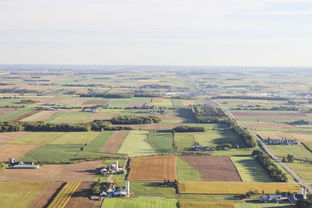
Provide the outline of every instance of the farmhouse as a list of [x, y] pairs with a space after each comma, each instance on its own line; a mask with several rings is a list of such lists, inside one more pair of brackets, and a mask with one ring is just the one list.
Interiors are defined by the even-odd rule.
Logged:
[[38, 169], [39, 167], [39, 165], [34, 165], [32, 162], [30, 163], [16, 162], [14, 158], [9, 158], [8, 161], [8, 165], [9, 163], [8, 168], [11, 169]]
[[279, 139], [274, 139], [268, 138], [267, 141], [268, 144], [273, 145], [296, 145], [299, 143], [295, 140], [289, 139], [283, 139], [285, 138]]
[[270, 195], [265, 195], [260, 197], [259, 200], [260, 202], [265, 203], [278, 203], [282, 200], [282, 196], [279, 194], [268, 194]]

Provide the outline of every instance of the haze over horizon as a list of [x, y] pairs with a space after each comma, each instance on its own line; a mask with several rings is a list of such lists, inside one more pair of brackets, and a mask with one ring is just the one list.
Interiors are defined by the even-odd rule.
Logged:
[[181, 0], [156, 1], [132, 0], [64, 0], [30, 0], [26, 1], [12, 0], [0, 0], [0, 64], [80, 64], [103, 65], [213, 65], [222, 66], [312, 66], [310, 55], [312, 51], [312, 0], [262, 0], [258, 1], [248, 0], [195, 0], [191, 1]]

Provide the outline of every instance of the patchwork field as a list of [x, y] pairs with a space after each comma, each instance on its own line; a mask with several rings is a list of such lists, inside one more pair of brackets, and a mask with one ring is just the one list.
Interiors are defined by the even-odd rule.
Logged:
[[21, 115], [15, 117], [9, 120], [10, 121], [19, 121], [24, 119], [28, 117], [30, 117], [42, 111], [36, 110], [32, 110], [32, 111], [25, 113]]
[[140, 156], [153, 155], [157, 153], [153, 148], [147, 141], [147, 136], [148, 132], [146, 131], [138, 131], [134, 130], [129, 132], [126, 138], [123, 142], [118, 152], [118, 153], [122, 153], [127, 154], [131, 157]]
[[28, 207], [31, 203], [49, 184], [48, 182], [0, 182], [0, 191], [1, 195], [0, 206], [2, 208], [14, 207], [15, 208], [23, 208]]
[[240, 177], [235, 167], [229, 157], [215, 156], [181, 156], [180, 158], [189, 164], [195, 169], [199, 171], [204, 181], [241, 181]]
[[17, 160], [21, 158], [27, 153], [38, 147], [38, 145], [20, 144], [4, 144], [0, 145], [0, 161], [7, 161], [9, 157], [13, 157]]
[[119, 149], [124, 140], [127, 136], [129, 133], [129, 131], [114, 131], [111, 136], [107, 139], [106, 143], [103, 144], [100, 149], [101, 152], [115, 153], [118, 152]]
[[96, 169], [102, 166], [103, 162], [101, 161], [94, 161], [90, 162], [85, 162], [74, 164], [52, 165], [46, 165], [42, 166], [38, 169], [26, 169], [22, 171], [18, 169], [6, 169], [1, 171], [0, 178], [1, 181], [78, 181], [93, 181], [93, 179], [97, 174]]
[[243, 121], [248, 121], [252, 122], [257, 121], [279, 122], [286, 122], [298, 120], [310, 120], [309, 116], [308, 115], [304, 113], [300, 113], [296, 111], [247, 111], [233, 111], [232, 113], [239, 119]]
[[292, 183], [264, 183], [256, 182], [258, 183], [250, 182], [182, 182], [178, 184], [179, 193], [198, 194], [244, 194], [250, 190], [257, 191], [260, 193], [273, 194], [278, 190], [281, 192], [299, 192], [300, 188], [300, 185]]
[[169, 156], [160, 156], [144, 157], [132, 158], [130, 161], [130, 166], [129, 164], [130, 171], [127, 179], [130, 181], [159, 181], [168, 180], [172, 181], [176, 179], [176, 158], [173, 156], [167, 155]]
[[1, 132], [0, 135], [0, 144], [7, 143], [8, 143], [13, 140], [17, 138], [21, 137], [27, 134], [26, 132]]
[[203, 181], [203, 178], [201, 173], [185, 161], [180, 158], [182, 157], [177, 157], [177, 175], [178, 181]]
[[102, 208], [128, 208], [132, 207], [139, 208], [145, 208], [149, 207], [158, 208], [177, 208], [176, 203], [177, 205], [177, 200], [175, 199], [158, 199], [138, 198], [132, 198], [128, 199], [116, 198], [108, 198], [110, 199], [106, 199], [102, 205]]
[[179, 202], [179, 207], [182, 208], [235, 208], [234, 204], [230, 202], [205, 202], [187, 201], [181, 201], [183, 202]]

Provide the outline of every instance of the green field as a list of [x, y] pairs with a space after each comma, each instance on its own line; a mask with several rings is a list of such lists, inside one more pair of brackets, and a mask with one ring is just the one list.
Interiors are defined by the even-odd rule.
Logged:
[[50, 111], [41, 111], [39, 112], [34, 114], [21, 120], [22, 121], [32, 121], [38, 118], [39, 118], [44, 115], [50, 113]]
[[23, 157], [22, 161], [27, 161], [55, 163], [59, 163], [68, 162], [76, 156], [80, 151], [80, 148], [84, 145], [76, 144], [46, 144], [44, 145], [39, 147], [32, 151], [28, 153]]
[[138, 156], [153, 155], [157, 153], [153, 148], [147, 141], [147, 137], [148, 131], [138, 131], [134, 130], [136, 131], [130, 131], [129, 133], [123, 142], [118, 152], [118, 153], [122, 153], [127, 154], [131, 157], [136, 156]]
[[268, 146], [274, 154], [280, 157], [286, 157], [288, 154], [296, 156], [294, 157], [296, 158], [312, 158], [312, 153], [308, 150], [302, 145], [268, 145]]
[[57, 138], [63, 136], [61, 135], [69, 134], [71, 133], [61, 132], [30, 132], [18, 138], [14, 139], [11, 143], [22, 144], [47, 144], [53, 141]]
[[201, 173], [187, 163], [185, 161], [178, 157], [177, 160], [177, 175], [178, 181], [203, 181]]
[[254, 158], [250, 157], [242, 156], [244, 157], [231, 157], [231, 159], [236, 167], [241, 177], [244, 182], [272, 182], [272, 180], [262, 167]]
[[127, 199], [117, 198], [107, 198], [102, 205], [102, 208], [177, 208], [177, 200], [175, 199], [163, 199], [143, 198], [131, 198]]
[[0, 208], [8, 208], [12, 207], [17, 208], [23, 208], [28, 207], [33, 200], [37, 197], [39, 193], [45, 189], [48, 185], [50, 183], [46, 182], [0, 182], [0, 191], [1, 197], [0, 204]]
[[106, 143], [107, 139], [111, 136], [113, 132], [111, 131], [104, 131], [106, 132], [102, 132], [97, 135], [87, 146], [84, 151], [93, 152], [99, 152], [99, 151], [104, 144]]
[[62, 111], [64, 112], [59, 112], [56, 114], [55, 114], [45, 121], [45, 122], [60, 123], [76, 123], [88, 121], [88, 119], [93, 113], [86, 112], [72, 111]]
[[32, 111], [32, 109], [26, 108], [19, 108], [16, 110], [11, 112], [4, 115], [1, 115], [0, 117], [0, 121], [7, 121], [16, 117], [25, 113]]
[[88, 132], [69, 132], [62, 135], [50, 143], [52, 144], [88, 144], [96, 137], [101, 133], [99, 132], [90, 131]]
[[295, 208], [295, 206], [287, 204], [286, 205], [284, 204], [268, 203], [236, 203], [235, 206], [235, 208], [271, 208], [275, 207], [282, 208]]
[[172, 153], [172, 133], [161, 133], [157, 132], [157, 133], [148, 135], [148, 139], [147, 142], [154, 148], [157, 153]]
[[132, 182], [131, 185], [131, 190], [134, 194], [134, 197], [161, 197], [172, 198], [176, 198], [177, 196], [175, 188], [171, 187], [168, 187], [164, 186], [163, 182]]
[[312, 164], [308, 164], [292, 163], [288, 163], [287, 166], [291, 168], [301, 177], [307, 182], [312, 183]]

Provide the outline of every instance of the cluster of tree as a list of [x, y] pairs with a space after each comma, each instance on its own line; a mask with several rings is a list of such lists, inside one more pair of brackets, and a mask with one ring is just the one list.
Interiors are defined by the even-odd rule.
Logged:
[[114, 117], [109, 121], [113, 124], [145, 124], [158, 123], [162, 120], [156, 116], [150, 115], [144, 115], [140, 116], [136, 115], [123, 115], [121, 116], [116, 116]]
[[33, 104], [38, 103], [38, 101], [32, 100], [26, 99], [28, 100], [21, 100], [15, 103], [18, 104]]
[[37, 82], [35, 81], [42, 82], [48, 82], [51, 80], [41, 79], [24, 79], [24, 81], [31, 82]]
[[91, 93], [83, 94], [79, 94], [80, 97], [95, 97], [112, 98], [132, 98], [133, 96], [132, 94], [128, 93], [109, 93], [103, 92], [105, 93]]
[[202, 106], [198, 107], [194, 107], [193, 106], [192, 111], [198, 123], [227, 123], [226, 120], [228, 119], [222, 109], [218, 108], [211, 107], [207, 106]]
[[9, 122], [0, 122], [0, 132], [5, 132], [24, 131], [65, 131], [69, 132], [74, 131], [87, 131], [92, 130], [96, 131], [111, 130], [130, 130], [133, 128], [129, 127], [117, 126], [113, 126], [110, 122], [104, 121], [95, 121], [87, 123], [44, 123], [40, 121], [35, 121], [31, 122], [29, 121], [25, 122], [19, 121], [16, 122], [12, 121], [13, 122], [7, 121]]
[[295, 207], [298, 208], [312, 208], [312, 195], [310, 194], [308, 194], [307, 197], [307, 199], [298, 200], [296, 203]]
[[257, 100], [289, 100], [289, 98], [281, 97], [274, 97], [262, 96], [264, 97], [260, 96], [215, 96], [217, 97], [212, 97], [212, 99], [240, 99]]
[[286, 182], [288, 181], [287, 177], [277, 165], [270, 159], [268, 155], [259, 150], [254, 150], [252, 154], [252, 155], [265, 169], [268, 174], [269, 175], [270, 175], [275, 182]]
[[207, 106], [202, 106], [200, 107], [194, 107], [192, 110], [194, 114], [194, 116], [198, 123], [220, 123], [229, 125], [234, 132], [241, 137], [247, 147], [254, 147], [257, 145], [256, 141], [252, 135], [246, 129], [239, 125], [238, 125], [236, 121], [228, 117], [225, 112], [221, 109]]
[[37, 93], [39, 92], [35, 90], [21, 89], [11, 88], [7, 88], [9, 89], [0, 89], [0, 93]]
[[158, 89], [169, 89], [172, 87], [170, 85], [166, 85], [154, 84], [149, 84], [145, 85], [142, 85], [141, 88], [145, 88]]
[[135, 91], [134, 97], [163, 97], [159, 94], [146, 93], [139, 91], [139, 92]]
[[178, 126], [174, 128], [173, 127], [173, 131], [178, 132], [205, 132], [205, 128], [204, 127], [188, 126]]
[[61, 86], [70, 87], [103, 87], [103, 85], [101, 84], [64, 84]]
[[311, 122], [304, 120], [299, 120], [291, 122], [287, 123], [289, 124], [292, 125], [307, 125], [311, 124]]

